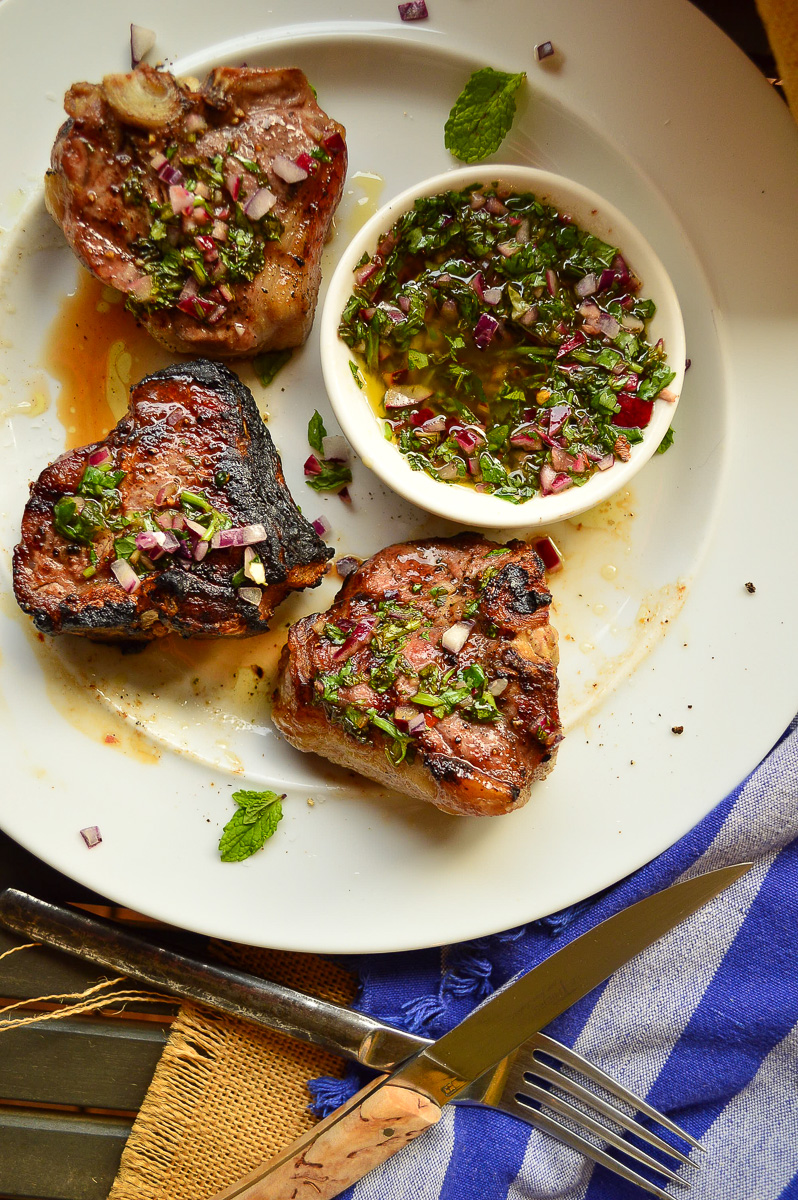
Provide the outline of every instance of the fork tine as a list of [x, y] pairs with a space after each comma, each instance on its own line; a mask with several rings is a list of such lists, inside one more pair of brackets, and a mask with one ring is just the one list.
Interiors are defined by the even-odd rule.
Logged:
[[630, 1104], [634, 1109], [647, 1116], [695, 1148], [704, 1152], [702, 1145], [677, 1124], [620, 1084], [612, 1077], [576, 1052], [543, 1034], [536, 1034], [533, 1040], [536, 1048], [565, 1064], [599, 1085], [616, 1097]]
[[524, 1072], [527, 1079], [535, 1076], [550, 1083], [631, 1132], [650, 1145], [675, 1158], [680, 1162], [697, 1170], [699, 1166], [681, 1152], [670, 1145], [657, 1135], [639, 1124], [636, 1120], [604, 1100], [575, 1081], [568, 1079], [559, 1071], [533, 1058], [532, 1063], [528, 1063]]
[[561, 1114], [572, 1119], [576, 1124], [588, 1130], [629, 1157], [663, 1175], [672, 1182], [688, 1187], [688, 1183], [644, 1151], [634, 1146], [613, 1130], [601, 1124], [579, 1109], [543, 1088], [533, 1084], [527, 1086], [527, 1091], [515, 1094], [520, 1104], [531, 1098]]
[[525, 1114], [523, 1119], [545, 1133], [619, 1176], [643, 1189], [660, 1200], [672, 1200], [666, 1192], [640, 1175], [632, 1169], [586, 1139], [561, 1125], [545, 1114], [533, 1109], [527, 1110], [525, 1105]]

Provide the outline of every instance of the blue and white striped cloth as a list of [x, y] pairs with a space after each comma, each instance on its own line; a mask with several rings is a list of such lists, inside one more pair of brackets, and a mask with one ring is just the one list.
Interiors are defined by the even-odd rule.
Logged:
[[[686, 1128], [707, 1149], [699, 1172], [692, 1172], [691, 1200], [798, 1200], [798, 721], [747, 781], [672, 849], [599, 897], [518, 930], [435, 951], [367, 957], [355, 961], [364, 982], [359, 1008], [428, 1036], [440, 1036], [502, 982], [545, 958], [552, 950], [637, 899], [692, 874], [748, 859], [756, 863], [746, 876], [635, 959], [553, 1023], [547, 1032], [580, 1052]], [[634, 1200], [646, 1194], [528, 1126], [494, 1110], [446, 1106], [441, 1122], [414, 1147], [371, 1174], [344, 1195], [350, 1200]], [[330, 1111], [360, 1082], [353, 1072], [345, 1082], [320, 1080], [313, 1085], [319, 1110]], [[687, 1193], [671, 1184], [673, 1196]]]

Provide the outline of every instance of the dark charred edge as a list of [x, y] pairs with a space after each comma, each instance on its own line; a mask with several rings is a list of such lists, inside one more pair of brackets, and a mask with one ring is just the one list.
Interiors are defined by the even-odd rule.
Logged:
[[281, 460], [250, 391], [226, 365], [206, 359], [197, 359], [189, 363], [172, 365], [141, 380], [136, 388], [164, 379], [186, 379], [216, 392], [225, 399], [231, 398], [229, 407], [240, 421], [249, 445], [244, 456], [233, 446], [219, 456], [219, 467], [228, 473], [227, 493], [232, 507], [243, 524], [264, 523], [268, 536], [264, 553], [267, 583], [282, 583], [293, 568], [328, 561], [334, 554], [300, 512], [285, 486]]
[[[520, 563], [511, 562], [501, 569], [485, 586], [484, 593], [486, 604], [498, 604], [504, 597], [510, 610], [521, 615], [532, 615], [552, 602], [552, 595], [546, 590], [537, 588], [535, 580], [530, 579], [530, 573]], [[538, 557], [541, 569], [538, 578], [542, 577], [543, 571], [542, 563]]]
[[512, 643], [502, 642], [498, 658], [504, 668], [513, 672], [522, 688], [527, 694], [532, 694], [538, 690], [547, 690], [554, 688], [556, 694], [557, 680], [556, 668], [550, 660], [539, 660], [531, 661], [519, 653], [513, 648]]

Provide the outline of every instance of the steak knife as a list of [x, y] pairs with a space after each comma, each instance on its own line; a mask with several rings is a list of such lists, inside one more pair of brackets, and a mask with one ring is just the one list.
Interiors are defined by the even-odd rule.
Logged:
[[748, 870], [750, 862], [699, 875], [651, 895], [600, 923], [494, 993], [457, 1026], [387, 1075], [373, 1081], [289, 1147], [217, 1195], [212, 1200], [331, 1200], [439, 1121], [443, 1107], [535, 1033]]

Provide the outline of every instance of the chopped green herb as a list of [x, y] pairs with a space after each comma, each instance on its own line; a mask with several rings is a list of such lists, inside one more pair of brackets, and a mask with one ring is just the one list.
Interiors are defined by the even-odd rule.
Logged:
[[511, 74], [487, 67], [473, 73], [451, 110], [445, 126], [445, 147], [456, 157], [466, 162], [477, 162], [494, 153], [499, 147], [510, 128], [515, 115], [515, 94], [526, 77], [525, 73]]
[[282, 816], [281, 801], [285, 798], [272, 791], [237, 790], [231, 797], [239, 807], [225, 826], [219, 844], [221, 862], [236, 862], [245, 860], [262, 847], [266, 841], [273, 835]]
[[363, 389], [365, 382], [361, 373], [356, 363], [350, 359], [349, 364], [350, 370], [359, 389]]
[[662, 439], [657, 449], [657, 454], [664, 454], [674, 442], [674, 431], [672, 427], [669, 427]]
[[318, 411], [314, 411], [308, 425], [307, 439], [309, 444], [319, 455], [323, 455], [323, 439], [327, 436], [327, 432], [323, 420]]
[[264, 353], [255, 357], [252, 362], [253, 368], [262, 386], [266, 387], [270, 385], [280, 370], [288, 363], [292, 356], [292, 349], [283, 349]]

